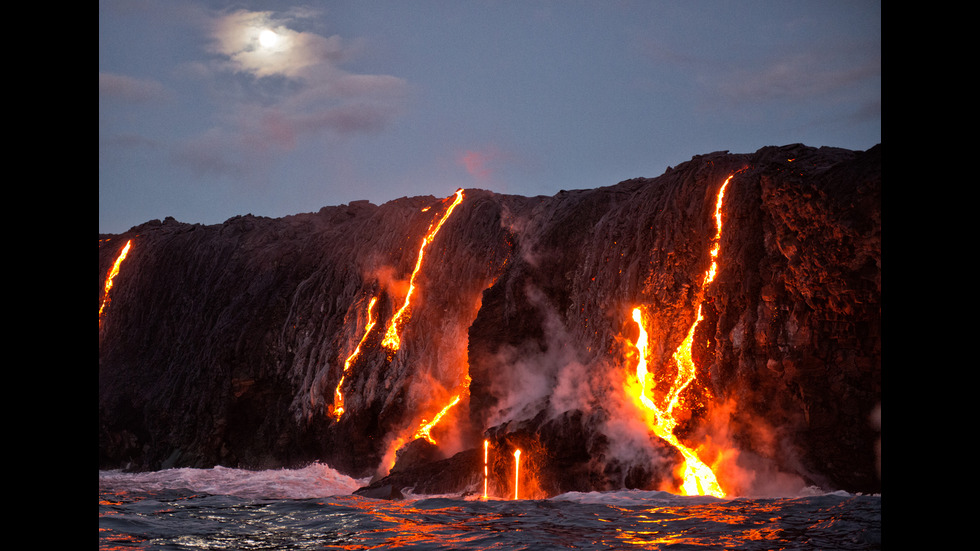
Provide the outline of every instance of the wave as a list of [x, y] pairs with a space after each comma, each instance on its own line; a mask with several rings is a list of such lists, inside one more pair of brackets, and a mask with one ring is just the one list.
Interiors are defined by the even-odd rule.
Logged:
[[356, 479], [342, 474], [330, 467], [320, 463], [314, 463], [300, 469], [278, 469], [253, 471], [218, 466], [206, 469], [194, 468], [178, 468], [147, 472], [129, 473], [116, 470], [99, 472], [100, 490], [117, 491], [156, 492], [170, 490], [184, 490], [215, 495], [225, 495], [257, 499], [298, 499], [321, 498], [349, 494], [368, 483], [369, 479]]
[[[347, 496], [370, 482], [370, 478], [356, 479], [345, 475], [322, 463], [314, 463], [298, 469], [249, 470], [217, 466], [212, 468], [178, 468], [156, 471], [131, 473], [118, 470], [99, 471], [100, 491], [115, 492], [143, 492], [152, 493], [177, 490], [214, 495], [232, 496], [250, 499], [305, 499]], [[695, 505], [728, 501], [740, 497], [718, 498], [707, 496], [682, 496], [662, 491], [632, 490], [623, 489], [609, 491], [569, 492], [552, 497], [547, 501], [612, 506], [647, 505], [659, 503], [665, 505]], [[439, 495], [415, 494], [406, 488], [404, 502], [416, 502], [428, 500], [483, 501], [482, 494], [447, 494]], [[797, 498], [833, 495], [844, 497], [851, 496], [847, 492], [822, 490], [816, 487], [808, 487], [795, 496], [752, 496], [752, 498]], [[502, 498], [491, 497], [486, 501], [510, 501]]]

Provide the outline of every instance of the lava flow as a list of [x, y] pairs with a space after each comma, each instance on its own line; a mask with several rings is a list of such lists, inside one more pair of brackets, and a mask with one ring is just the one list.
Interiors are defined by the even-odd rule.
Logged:
[[132, 240], [128, 240], [114, 263], [113, 267], [107, 275], [104, 290], [104, 295], [102, 303], [99, 310], [99, 320], [101, 325], [103, 311], [110, 301], [109, 298], [109, 292], [113, 285], [114, 278], [118, 275], [121, 264], [125, 259], [130, 249]]
[[[392, 318], [389, 324], [381, 345], [392, 353], [398, 350], [401, 344], [399, 333], [404, 318], [410, 314], [411, 301], [415, 288], [417, 276], [423, 264], [426, 248], [435, 238], [456, 207], [461, 203], [464, 197], [464, 191], [461, 187], [455, 193], [455, 198], [441, 216], [431, 222], [421, 243], [415, 265], [409, 281], [409, 287], [402, 305]], [[436, 414], [431, 421], [423, 419], [412, 439], [423, 438], [432, 444], [436, 443], [430, 432], [447, 412], [460, 401], [462, 394], [458, 394]], [[393, 466], [398, 450], [409, 440], [402, 436], [395, 438], [389, 448], [388, 454], [382, 465], [387, 464], [389, 470]]]
[[[695, 330], [702, 317], [699, 303], [695, 319], [682, 343], [672, 355], [677, 372], [673, 383], [663, 397], [663, 407], [659, 406], [649, 394], [652, 390], [647, 362], [649, 343], [641, 309], [633, 308], [632, 316], [640, 331], [635, 345], [639, 357], [635, 379], [628, 382], [628, 392], [636, 398], [648, 413], [647, 423], [655, 434], [678, 450], [684, 458], [682, 491], [687, 495], [711, 495], [724, 498], [725, 493], [720, 486], [714, 473], [697, 455], [695, 451], [682, 444], [674, 434], [678, 421], [674, 408], [683, 407], [680, 400], [681, 393], [696, 379], [696, 367], [691, 356], [691, 351]], [[716, 234], [710, 251], [711, 263], [702, 283], [701, 292], [713, 281], [717, 272], [717, 257], [719, 252], [722, 223], [721, 212], [725, 190], [733, 175], [727, 178], [718, 193], [715, 208]]]
[[363, 335], [361, 339], [353, 351], [345, 361], [342, 373], [335, 390], [335, 395], [334, 404], [332, 410], [332, 414], [338, 421], [344, 412], [344, 400], [341, 389], [347, 373], [351, 365], [359, 353], [362, 346], [376, 322], [373, 316], [373, 310], [374, 306], [377, 301], [377, 297], [373, 297], [370, 302], [367, 309], [368, 321], [365, 327]]
[[402, 306], [392, 318], [381, 345], [395, 352], [400, 347], [399, 326], [402, 320], [410, 306], [411, 297], [415, 288], [415, 279], [422, 265], [426, 247], [432, 242], [443, 225], [448, 219], [457, 205], [463, 201], [463, 189], [459, 188], [455, 193], [456, 197], [441, 218], [431, 223], [425, 236], [422, 241], [414, 269], [410, 279], [409, 287]]
[[515, 500], [519, 499], [519, 467], [521, 450], [517, 449], [514, 454], [515, 458], [515, 481], [514, 498]]
[[488, 440], [484, 440], [484, 493], [483, 498], [486, 499], [488, 498], [488, 448], [489, 444]]
[[450, 409], [460, 401], [462, 395], [456, 395], [451, 402], [447, 405], [430, 421], [423, 420], [421, 425], [415, 434], [413, 438], [423, 438], [432, 444], [436, 444], [436, 442], [433, 438], [430, 433], [432, 429]]

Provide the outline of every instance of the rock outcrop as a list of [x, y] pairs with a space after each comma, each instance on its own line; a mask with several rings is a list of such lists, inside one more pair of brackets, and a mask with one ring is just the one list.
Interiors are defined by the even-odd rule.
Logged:
[[[698, 380], [685, 391], [686, 408], [675, 434], [710, 458], [733, 493], [765, 493], [784, 481], [862, 492], [881, 491], [876, 455], [881, 391], [881, 146], [862, 152], [795, 144], [744, 154], [720, 152], [697, 156], [655, 178], [637, 178], [606, 187], [562, 192], [550, 197], [518, 197], [471, 189], [427, 245], [422, 240], [455, 198], [405, 197], [379, 206], [358, 202], [279, 219], [242, 215], [212, 226], [153, 220], [120, 235], [99, 236], [99, 305], [106, 301], [105, 281], [125, 242], [132, 242], [99, 317], [99, 468], [159, 469], [172, 466], [274, 468], [320, 461], [355, 477], [377, 475], [367, 491], [375, 494], [483, 492], [484, 440], [488, 441], [490, 491], [506, 496], [513, 448], [522, 448], [528, 498], [577, 491], [671, 486], [680, 456], [639, 423], [622, 383], [635, 366], [633, 306], [649, 312], [650, 364], [661, 378], [671, 377], [671, 357], [702, 308], [691, 348]], [[715, 202], [720, 185], [734, 173], [725, 193], [717, 277], [701, 287], [716, 231]], [[412, 286], [411, 300], [397, 329], [402, 343], [396, 351], [381, 342]], [[428, 436], [415, 435], [457, 396]], [[343, 374], [343, 413], [335, 412], [337, 386]]]

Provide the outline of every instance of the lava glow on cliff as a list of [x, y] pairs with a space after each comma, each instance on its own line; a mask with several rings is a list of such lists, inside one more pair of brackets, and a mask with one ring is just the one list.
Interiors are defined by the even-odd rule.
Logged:
[[[455, 209], [464, 200], [464, 191], [461, 187], [455, 193], [455, 197], [442, 215], [431, 222], [421, 243], [415, 265], [409, 281], [409, 287], [402, 305], [392, 318], [389, 324], [381, 345], [392, 353], [400, 349], [401, 343], [399, 332], [401, 327], [410, 315], [411, 301], [415, 288], [417, 275], [422, 267], [427, 246], [433, 241], [445, 223], [450, 217]], [[413, 440], [422, 438], [435, 446], [436, 442], [431, 433], [433, 429], [447, 413], [451, 409], [459, 403], [464, 393], [468, 391], [469, 379], [468, 374], [463, 382], [463, 390], [455, 394], [430, 420], [423, 418], [414, 434], [410, 439], [402, 435], [395, 437], [390, 446], [386, 459], [381, 464], [390, 470], [394, 465], [398, 450], [407, 443]], [[429, 210], [428, 206], [424, 211]]]
[[113, 266], [107, 275], [104, 288], [103, 300], [99, 310], [99, 322], [101, 327], [102, 315], [104, 310], [110, 301], [109, 297], [109, 293], [113, 285], [114, 279], [118, 274], [122, 263], [125, 259], [130, 249], [132, 240], [128, 240], [113, 265]]
[[368, 320], [361, 339], [354, 350], [345, 361], [342, 373], [335, 390], [335, 395], [334, 402], [331, 414], [339, 421], [344, 411], [344, 398], [341, 389], [347, 373], [351, 365], [360, 352], [361, 347], [376, 323], [376, 321], [373, 316], [373, 310], [374, 306], [377, 301], [377, 297], [372, 297], [367, 309]]
[[[677, 426], [680, 412], [686, 407], [681, 400], [681, 395], [696, 378], [696, 367], [690, 354], [696, 327], [702, 319], [700, 303], [697, 308], [695, 319], [686, 336], [672, 356], [677, 372], [674, 381], [665, 392], [658, 392], [659, 400], [653, 396], [655, 383], [651, 379], [648, 366], [649, 343], [643, 311], [638, 306], [632, 310], [632, 318], [639, 328], [639, 335], [635, 344], [638, 357], [635, 378], [629, 377], [626, 386], [627, 393], [635, 398], [646, 415], [646, 423], [652, 432], [675, 448], [684, 458], [681, 489], [685, 495], [710, 495], [724, 498], [725, 493], [720, 486], [712, 469], [699, 458], [696, 452], [679, 441], [674, 432]], [[725, 180], [717, 195], [715, 210], [716, 232], [710, 252], [711, 264], [704, 277], [701, 288], [702, 295], [706, 286], [713, 281], [717, 272], [717, 257], [720, 250], [720, 241], [722, 226], [722, 209], [724, 193], [733, 175]]]
[[[389, 445], [388, 450], [379, 468], [384, 468], [388, 473], [393, 468], [397, 459], [398, 452], [407, 444], [419, 439], [423, 439], [433, 445], [438, 445], [438, 443], [431, 433], [433, 429], [437, 426], [446, 414], [462, 400], [464, 392], [468, 392], [468, 389], [464, 389], [464, 391], [456, 394], [430, 420], [423, 418], [414, 433], [404, 432], [399, 435], [395, 436]], [[407, 434], [411, 434], [410, 438]]]
[[456, 191], [454, 200], [441, 217], [431, 223], [425, 236], [422, 240], [419, 250], [415, 266], [410, 279], [409, 287], [402, 306], [392, 318], [381, 345], [393, 351], [397, 351], [400, 347], [399, 327], [402, 322], [402, 318], [406, 316], [410, 306], [411, 298], [415, 288], [415, 279], [423, 263], [424, 256], [427, 245], [432, 242], [445, 222], [449, 219], [453, 211], [463, 200], [463, 189], [461, 188]]
[[423, 420], [421, 425], [414, 435], [414, 438], [423, 438], [432, 444], [436, 444], [436, 442], [430, 433], [433, 427], [438, 424], [444, 415], [453, 407], [458, 404], [461, 398], [461, 395], [457, 394], [431, 421]]

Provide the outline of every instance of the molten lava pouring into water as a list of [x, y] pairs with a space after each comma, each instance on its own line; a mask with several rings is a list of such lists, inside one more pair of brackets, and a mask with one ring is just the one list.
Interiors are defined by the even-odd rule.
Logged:
[[[678, 450], [684, 458], [682, 491], [687, 495], [711, 495], [717, 497], [726, 497], [711, 469], [697, 455], [695, 451], [682, 444], [673, 433], [678, 423], [674, 410], [680, 403], [680, 395], [696, 377], [696, 368], [691, 356], [691, 351], [695, 330], [702, 317], [699, 303], [696, 318], [684, 340], [674, 353], [673, 358], [677, 368], [675, 380], [663, 400], [664, 407], [659, 407], [649, 395], [651, 390], [647, 362], [649, 344], [647, 331], [645, 330], [642, 312], [638, 307], [633, 309], [632, 316], [639, 329], [639, 335], [635, 344], [639, 358], [636, 370], [636, 380], [628, 383], [630, 393], [634, 395], [650, 415], [646, 420], [655, 434]], [[721, 212], [725, 190], [733, 175], [727, 178], [718, 193], [715, 208], [716, 232], [710, 252], [711, 263], [702, 283], [702, 290], [713, 281], [717, 271], [717, 257], [720, 250], [720, 240], [722, 228], [722, 217]]]
[[101, 326], [101, 319], [103, 311], [110, 301], [109, 298], [109, 292], [113, 285], [114, 278], [118, 275], [121, 264], [125, 259], [130, 249], [132, 240], [129, 240], [125, 245], [114, 263], [114, 264], [107, 276], [104, 289], [104, 298], [99, 310], [99, 321]]
[[514, 452], [515, 460], [515, 485], [514, 498], [515, 500], [519, 499], [519, 467], [521, 451], [522, 450], [518, 449]]
[[410, 304], [411, 297], [415, 288], [415, 279], [422, 265], [426, 247], [432, 242], [443, 225], [448, 219], [457, 205], [463, 201], [463, 189], [457, 189], [455, 198], [442, 217], [430, 225], [427, 233], [421, 243], [416, 263], [410, 279], [409, 288], [402, 305], [391, 321], [381, 345], [395, 352], [400, 346], [400, 338], [398, 332], [398, 328], [403, 316], [405, 316]]
[[[393, 353], [400, 348], [399, 328], [410, 309], [411, 299], [415, 289], [416, 278], [423, 264], [424, 257], [427, 246], [432, 242], [458, 205], [463, 201], [465, 191], [461, 188], [455, 192], [455, 198], [442, 216], [431, 223], [421, 243], [415, 266], [409, 281], [409, 287], [402, 306], [392, 318], [381, 344]], [[429, 421], [424, 418], [411, 440], [423, 438], [432, 444], [436, 444], [435, 439], [430, 435], [432, 430], [449, 410], [459, 403], [462, 397], [462, 393], [458, 393]], [[403, 436], [399, 436], [393, 442], [389, 449], [391, 454], [388, 469], [393, 467], [397, 452], [408, 440]], [[469, 387], [469, 378], [467, 375], [465, 383], [465, 389]]]
[[487, 439], [484, 442], [484, 493], [483, 498], [486, 499], [488, 498], [488, 447], [489, 443]]
[[348, 357], [345, 362], [340, 380], [339, 380], [335, 390], [335, 396], [332, 414], [338, 421], [344, 412], [344, 400], [341, 389], [347, 373], [351, 365], [359, 353], [362, 346], [376, 322], [373, 316], [373, 307], [377, 301], [377, 297], [373, 297], [370, 302], [367, 309], [368, 321], [365, 327], [363, 335], [355, 349]]

